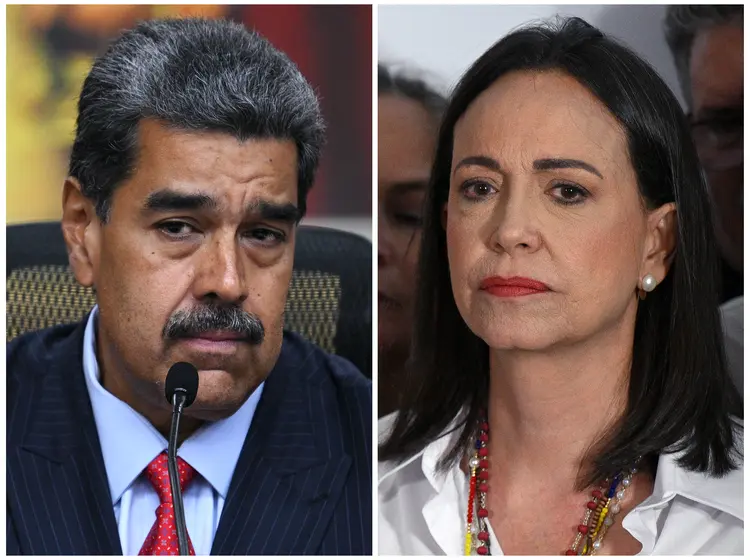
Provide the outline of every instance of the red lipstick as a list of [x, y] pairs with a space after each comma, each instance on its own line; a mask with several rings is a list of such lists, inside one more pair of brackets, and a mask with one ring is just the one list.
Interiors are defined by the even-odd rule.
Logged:
[[480, 289], [485, 291], [492, 295], [499, 297], [516, 297], [528, 295], [537, 294], [550, 290], [546, 285], [538, 281], [529, 278], [521, 277], [513, 277], [509, 278], [497, 277], [488, 277], [481, 282]]

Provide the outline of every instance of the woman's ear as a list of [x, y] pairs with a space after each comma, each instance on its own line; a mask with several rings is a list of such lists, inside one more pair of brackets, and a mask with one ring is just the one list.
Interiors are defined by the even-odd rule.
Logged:
[[647, 233], [645, 241], [644, 256], [640, 277], [642, 278], [647, 274], [651, 274], [659, 284], [666, 276], [673, 261], [676, 250], [677, 234], [677, 216], [675, 203], [668, 203], [650, 212], [647, 222]]

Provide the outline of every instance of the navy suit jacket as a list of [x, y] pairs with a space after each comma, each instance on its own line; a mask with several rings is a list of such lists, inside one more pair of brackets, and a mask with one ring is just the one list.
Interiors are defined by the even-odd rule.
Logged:
[[[280, 357], [269, 377], [237, 463], [212, 547], [213, 555], [270, 555], [281, 554], [370, 555], [372, 551], [372, 476], [371, 383], [346, 360], [328, 354], [298, 336], [285, 333]], [[7, 345], [7, 554], [60, 555], [122, 555], [103, 458], [82, 368], [84, 322], [23, 335]]]

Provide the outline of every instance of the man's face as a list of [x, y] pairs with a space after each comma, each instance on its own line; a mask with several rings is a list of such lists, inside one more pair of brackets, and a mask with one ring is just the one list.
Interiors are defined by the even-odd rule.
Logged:
[[95, 285], [100, 310], [97, 335], [99, 361], [103, 371], [105, 387], [135, 408], [170, 409], [163, 394], [164, 380], [171, 365], [181, 360], [194, 364], [200, 373], [197, 400], [185, 413], [200, 420], [215, 420], [232, 414], [269, 373], [278, 358], [282, 341], [282, 317], [292, 271], [297, 215], [297, 154], [294, 142], [259, 138], [241, 142], [223, 133], [175, 131], [150, 120], [140, 124], [139, 151], [134, 174], [114, 191], [108, 223], [93, 220], [84, 233], [91, 266], [74, 265], [79, 281]]
[[713, 197], [717, 238], [723, 255], [734, 269], [743, 271], [743, 98], [743, 27], [726, 24], [705, 30], [697, 35], [693, 44], [690, 61], [693, 133]]

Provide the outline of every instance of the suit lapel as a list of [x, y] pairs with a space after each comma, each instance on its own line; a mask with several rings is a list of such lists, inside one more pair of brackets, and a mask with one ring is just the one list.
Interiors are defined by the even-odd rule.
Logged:
[[8, 428], [9, 435], [7, 472], [8, 509], [18, 534], [21, 550], [27, 554], [44, 555], [69, 555], [73, 554], [102, 555], [122, 553], [97, 432], [82, 369], [82, 346], [86, 320], [64, 339], [58, 341], [52, 355], [40, 363], [50, 368], [48, 372], [34, 371], [22, 372], [29, 377], [19, 384], [17, 400], [30, 403], [27, 407], [18, 406]]
[[300, 360], [296, 352], [282, 350], [279, 361], [267, 380], [264, 391], [236, 467], [212, 548], [212, 555], [291, 555], [314, 554], [319, 546], [343, 487], [352, 459], [344, 452], [338, 416], [328, 411], [338, 406], [333, 386], [310, 356]]

